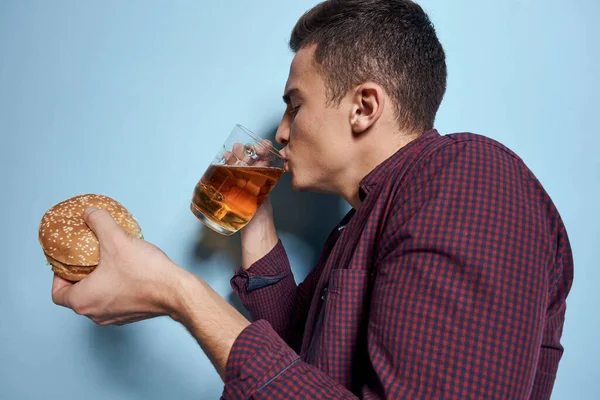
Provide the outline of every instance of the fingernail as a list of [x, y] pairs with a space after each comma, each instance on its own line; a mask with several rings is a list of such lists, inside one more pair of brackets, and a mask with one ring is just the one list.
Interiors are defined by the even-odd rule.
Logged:
[[97, 209], [93, 207], [91, 207], [87, 208], [84, 212], [84, 217], [88, 217], [89, 215], [95, 211], [97, 211]]

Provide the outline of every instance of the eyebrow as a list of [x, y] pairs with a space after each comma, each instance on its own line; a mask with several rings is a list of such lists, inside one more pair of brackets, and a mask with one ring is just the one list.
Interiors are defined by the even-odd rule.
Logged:
[[287, 90], [283, 96], [283, 101], [287, 104], [289, 105], [291, 102], [291, 96], [296, 95], [300, 92], [299, 91], [297, 88], [292, 88], [288, 90]]

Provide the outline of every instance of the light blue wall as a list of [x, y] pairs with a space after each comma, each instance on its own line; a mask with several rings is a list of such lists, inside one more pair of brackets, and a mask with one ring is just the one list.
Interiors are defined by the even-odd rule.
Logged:
[[[284, 108], [280, 99], [292, 56], [285, 43], [297, 18], [316, 1], [83, 1], [1, 0], [0, 5], [0, 196], [2, 275], [0, 282], [0, 399], [184, 399], [217, 398], [223, 389], [219, 378], [191, 336], [181, 327], [164, 317], [124, 327], [102, 327], [53, 304], [50, 297], [51, 274], [37, 242], [37, 224], [48, 207], [68, 197], [85, 192], [105, 193], [121, 201], [139, 219], [147, 239], [162, 248], [178, 263], [203, 277], [228, 299], [232, 295], [228, 280], [237, 263], [237, 237], [226, 239], [207, 234], [187, 209], [193, 186], [234, 124], [239, 122], [259, 133], [273, 131]], [[547, 0], [461, 1], [423, 0], [448, 54], [449, 88], [436, 125], [442, 132], [473, 130], [501, 141], [521, 155], [551, 194], [565, 221], [575, 254], [576, 280], [569, 301], [563, 341], [565, 348], [553, 399], [600, 399], [599, 333], [598, 211], [600, 172], [598, 131], [594, 125], [599, 101], [598, 54], [600, 3], [595, 0]], [[278, 216], [284, 227], [282, 234], [299, 277], [314, 262], [319, 242], [330, 226], [317, 228], [324, 219], [332, 223], [343, 210], [343, 204], [325, 196], [293, 195], [285, 182], [279, 187]], [[301, 210], [326, 211], [326, 217], [309, 218]], [[309, 236], [312, 228], [318, 232], [316, 239]]]

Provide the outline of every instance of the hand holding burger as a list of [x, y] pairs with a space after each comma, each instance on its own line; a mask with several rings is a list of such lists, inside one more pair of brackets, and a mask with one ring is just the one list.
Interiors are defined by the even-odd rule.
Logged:
[[57, 204], [46, 212], [41, 221], [38, 234], [40, 243], [48, 262], [52, 266], [52, 270], [63, 279], [75, 282], [81, 280], [95, 269], [99, 260], [99, 244], [96, 237], [84, 220], [84, 210], [91, 207], [108, 211], [117, 224], [133, 237], [142, 238], [141, 229], [133, 216], [120, 203], [106, 196], [90, 194], [73, 197]]
[[46, 212], [41, 221], [39, 229], [39, 240], [45, 255], [55, 273], [52, 290], [52, 296], [55, 303], [73, 309], [76, 313], [85, 315], [100, 325], [129, 323], [157, 316], [170, 314], [171, 305], [177, 298], [171, 289], [184, 270], [176, 265], [157, 247], [141, 239], [141, 229], [131, 213], [115, 200], [102, 195], [88, 194], [71, 198], [56, 205]]
[[71, 309], [100, 325], [121, 325], [159, 316], [168, 316], [184, 325], [196, 339], [213, 363], [221, 376], [225, 376], [226, 363], [233, 343], [242, 330], [249, 326], [249, 321], [201, 279], [172, 262], [159, 248], [141, 239], [139, 227], [131, 215], [114, 200], [99, 195], [88, 195], [68, 200], [52, 208], [44, 217], [40, 226], [40, 243], [55, 272], [52, 288], [52, 299], [57, 304]]

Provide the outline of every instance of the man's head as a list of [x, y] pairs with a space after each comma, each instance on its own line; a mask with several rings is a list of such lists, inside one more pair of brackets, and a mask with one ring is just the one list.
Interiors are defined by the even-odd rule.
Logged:
[[358, 156], [356, 143], [361, 142], [360, 151], [364, 152], [366, 132], [384, 129], [391, 130], [400, 135], [415, 136], [433, 127], [435, 117], [446, 88], [446, 68], [444, 52], [429, 19], [420, 6], [408, 0], [327, 0], [304, 14], [293, 29], [289, 45], [296, 55], [292, 64], [284, 98], [288, 106], [277, 135], [280, 142], [289, 145], [285, 148], [294, 177], [295, 188], [337, 192], [332, 186], [347, 164], [361, 161], [348, 158]]

